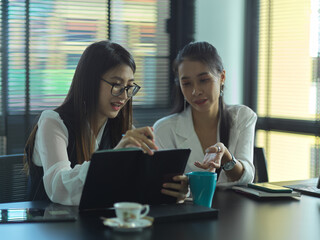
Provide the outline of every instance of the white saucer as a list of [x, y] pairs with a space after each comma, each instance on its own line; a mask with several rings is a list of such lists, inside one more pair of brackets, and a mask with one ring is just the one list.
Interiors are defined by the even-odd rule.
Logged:
[[108, 218], [103, 220], [103, 224], [112, 228], [115, 230], [120, 231], [140, 231], [144, 228], [149, 227], [153, 224], [152, 223], [150, 220], [146, 219], [142, 219], [138, 220], [133, 223], [129, 225], [122, 225], [118, 219], [116, 218]]

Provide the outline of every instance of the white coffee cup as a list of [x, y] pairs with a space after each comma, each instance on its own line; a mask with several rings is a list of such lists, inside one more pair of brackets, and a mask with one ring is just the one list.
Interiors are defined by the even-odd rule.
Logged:
[[130, 202], [120, 202], [114, 204], [116, 215], [121, 224], [126, 225], [131, 224], [139, 220], [148, 214], [150, 209], [149, 210], [149, 205], [143, 205], [138, 203]]

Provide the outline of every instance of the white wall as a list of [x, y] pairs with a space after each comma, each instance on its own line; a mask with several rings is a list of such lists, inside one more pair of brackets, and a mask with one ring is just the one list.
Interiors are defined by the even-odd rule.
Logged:
[[195, 41], [207, 41], [216, 47], [222, 59], [226, 73], [225, 98], [225, 102], [228, 104], [234, 104], [243, 103], [243, 85], [244, 63], [244, 46], [245, 0], [196, 0], [196, 24]]

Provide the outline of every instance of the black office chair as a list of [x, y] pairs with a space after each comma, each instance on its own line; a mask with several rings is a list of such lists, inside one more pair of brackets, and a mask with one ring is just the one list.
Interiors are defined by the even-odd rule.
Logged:
[[265, 148], [255, 147], [254, 148], [254, 156], [253, 161], [255, 168], [255, 174], [254, 181], [252, 181], [256, 183], [261, 182], [268, 182], [267, 162], [266, 159], [264, 149]]
[[25, 201], [27, 200], [27, 183], [28, 179], [26, 174], [23, 168], [24, 165], [23, 160], [23, 154], [15, 154], [11, 155], [4, 155], [0, 156], [0, 203], [10, 202]]

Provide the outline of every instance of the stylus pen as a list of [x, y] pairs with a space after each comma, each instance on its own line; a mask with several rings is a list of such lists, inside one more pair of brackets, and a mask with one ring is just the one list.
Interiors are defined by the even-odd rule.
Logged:
[[[148, 139], [152, 140], [151, 136], [147, 136]], [[124, 135], [126, 134], [122, 134], [122, 137], [126, 136]]]

